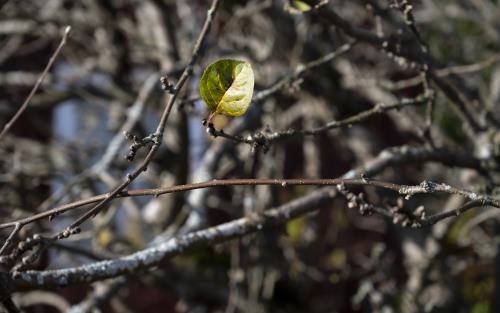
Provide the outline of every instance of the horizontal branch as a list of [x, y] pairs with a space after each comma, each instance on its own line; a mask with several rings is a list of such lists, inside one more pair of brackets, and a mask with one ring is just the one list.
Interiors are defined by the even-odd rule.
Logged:
[[67, 286], [82, 283], [89, 283], [122, 275], [135, 273], [139, 270], [153, 267], [176, 255], [196, 246], [219, 243], [266, 229], [312, 211], [337, 194], [331, 191], [319, 193], [296, 200], [272, 210], [267, 211], [261, 215], [242, 218], [217, 226], [187, 234], [176, 238], [171, 239], [156, 246], [145, 249], [121, 258], [93, 263], [73, 268], [42, 271], [29, 271], [18, 273], [0, 273], [0, 294], [9, 294], [13, 292], [37, 289], [47, 289]]
[[443, 148], [416, 147], [412, 146], [399, 146], [389, 148], [384, 150], [375, 158], [369, 162], [365, 167], [360, 170], [354, 170], [349, 172], [345, 178], [353, 178], [359, 176], [359, 173], [364, 173], [367, 177], [372, 177], [380, 172], [387, 167], [402, 164], [420, 164], [430, 162], [439, 163], [450, 167], [454, 167], [474, 169], [488, 178], [490, 170], [496, 171], [498, 167], [494, 160], [486, 159], [479, 159], [469, 154], [454, 150]]
[[423, 104], [429, 100], [425, 97], [421, 96], [414, 99], [403, 99], [398, 102], [389, 104], [381, 103], [376, 104], [373, 108], [366, 110], [354, 115], [341, 120], [333, 121], [329, 122], [322, 126], [309, 129], [292, 129], [281, 131], [265, 131], [256, 133], [245, 137], [228, 134], [222, 130], [218, 130], [213, 127], [213, 124], [209, 123], [207, 127], [207, 132], [214, 137], [222, 137], [237, 142], [260, 146], [268, 148], [272, 143], [298, 137], [311, 136], [315, 136], [337, 128], [346, 127], [362, 122], [371, 117], [388, 111], [401, 109], [407, 106], [415, 106]]
[[[297, 217], [313, 211], [333, 198], [337, 193], [336, 188], [324, 188], [274, 209], [269, 210], [262, 213], [242, 218], [213, 227], [170, 239], [157, 245], [120, 258], [92, 263], [78, 267], [65, 269], [41, 271], [29, 271], [13, 273], [0, 273], [0, 294], [9, 294], [13, 292], [35, 289], [44, 289], [67, 286], [82, 283], [87, 283], [119, 276], [119, 275], [135, 273], [139, 270], [154, 267], [172, 257], [196, 246], [220, 243], [283, 224]], [[332, 179], [330, 180], [315, 180], [315, 184], [353, 185], [372, 186], [391, 190], [403, 195], [413, 195], [419, 193], [429, 194], [436, 193], [461, 194], [471, 200], [468, 205], [458, 210], [465, 210], [475, 206], [491, 205], [500, 208], [500, 202], [496, 199], [446, 185], [425, 181], [415, 187], [365, 179]], [[196, 184], [179, 186], [169, 188], [134, 191], [138, 195], [167, 193], [174, 188], [178, 190], [189, 190], [195, 187], [207, 187], [229, 185], [253, 185], [260, 184], [281, 185], [285, 187], [289, 185], [304, 185], [306, 180], [266, 180], [241, 179], [237, 180], [215, 181]], [[431, 221], [435, 222], [452, 214], [446, 212], [439, 215], [433, 216]]]
[[[481, 160], [456, 151], [452, 151], [442, 148], [424, 148], [405, 146], [385, 150], [362, 169], [348, 172], [344, 177], [343, 183], [349, 184], [345, 178], [353, 179], [362, 173], [369, 177], [374, 176], [386, 167], [401, 164], [410, 163], [437, 162], [450, 166], [474, 169], [487, 176], [488, 171], [491, 167], [487, 160]], [[212, 187], [251, 184], [283, 185], [288, 186], [301, 184], [304, 185], [335, 185], [339, 183], [340, 179], [294, 179], [290, 180], [284, 179], [250, 180], [241, 179], [233, 179], [229, 180], [215, 180], [191, 184], [160, 188], [134, 190], [124, 191], [118, 195], [118, 198], [150, 195], [157, 196], [170, 193], [179, 192]], [[105, 198], [108, 194], [101, 194], [57, 207], [31, 216], [6, 223], [0, 224], [0, 229], [26, 225], [35, 221], [59, 215], [70, 210], [78, 208], [98, 202]]]
[[[279, 185], [283, 187], [299, 185], [332, 186], [340, 184], [351, 185], [371, 185], [393, 190], [398, 192], [400, 185], [376, 181], [371, 181], [359, 179], [346, 179], [338, 178], [336, 179], [239, 179], [213, 180], [204, 182], [166, 187], [162, 188], [144, 189], [125, 191], [118, 194], [117, 198], [141, 196], [159, 196], [164, 194], [187, 191], [206, 188], [225, 186], [260, 185]], [[0, 224], [0, 229], [25, 225], [41, 219], [59, 215], [70, 210], [101, 201], [106, 198], [109, 194], [102, 194], [71, 203], [18, 220], [2, 224]]]

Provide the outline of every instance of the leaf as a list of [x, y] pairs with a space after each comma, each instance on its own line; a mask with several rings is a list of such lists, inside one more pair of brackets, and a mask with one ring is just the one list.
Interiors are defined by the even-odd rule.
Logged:
[[303, 1], [295, 0], [293, 3], [294, 7], [303, 12], [306, 12], [311, 10], [312, 9], [310, 5]]
[[206, 68], [200, 82], [200, 95], [207, 105], [212, 114], [222, 114], [230, 116], [240, 116], [246, 113], [249, 107], [253, 95], [254, 81], [254, 75], [250, 63], [240, 60], [222, 59], [213, 63]]

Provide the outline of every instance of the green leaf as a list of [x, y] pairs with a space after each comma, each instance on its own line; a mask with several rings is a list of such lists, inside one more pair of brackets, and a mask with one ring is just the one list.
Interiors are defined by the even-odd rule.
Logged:
[[299, 10], [303, 12], [306, 12], [311, 10], [312, 9], [310, 5], [303, 1], [295, 0], [294, 2], [293, 0], [293, 5]]
[[200, 82], [200, 95], [207, 105], [212, 114], [222, 114], [230, 116], [241, 116], [247, 111], [252, 99], [254, 84], [254, 75], [250, 63], [239, 60], [223, 59], [213, 63], [206, 68]]

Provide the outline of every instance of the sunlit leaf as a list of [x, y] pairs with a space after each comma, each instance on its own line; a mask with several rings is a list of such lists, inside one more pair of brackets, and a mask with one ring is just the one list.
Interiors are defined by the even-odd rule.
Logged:
[[311, 6], [305, 2], [304, 1], [294, 0], [293, 3], [294, 7], [303, 12], [306, 12], [311, 10]]
[[254, 73], [249, 62], [238, 60], [223, 59], [215, 62], [208, 66], [204, 72], [200, 82], [200, 95], [207, 105], [210, 111], [215, 114], [222, 114], [230, 116], [242, 116], [248, 109], [252, 99], [254, 84]]

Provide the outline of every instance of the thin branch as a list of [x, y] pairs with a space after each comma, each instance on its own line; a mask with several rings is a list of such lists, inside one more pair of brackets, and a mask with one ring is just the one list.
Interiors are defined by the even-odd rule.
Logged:
[[[420, 65], [420, 75], [423, 83], [424, 95], [428, 98], [426, 107], [424, 128], [422, 131], [422, 137], [432, 146], [434, 146], [431, 130], [434, 117], [435, 103], [434, 91], [431, 86], [430, 78], [428, 72], [430, 69], [429, 65], [427, 63]], [[422, 53], [428, 53], [429, 49], [427, 44], [421, 35], [416, 25], [413, 13], [413, 6], [406, 0], [394, 0], [394, 6], [402, 12], [406, 24], [410, 29], [419, 44]]]
[[127, 120], [123, 124], [120, 130], [109, 143], [105, 152], [99, 161], [93, 165], [91, 171], [95, 173], [98, 173], [106, 170], [115, 158], [122, 144], [125, 140], [124, 133], [132, 131], [133, 128], [141, 116], [141, 114], [149, 97], [154, 89], [155, 84], [160, 74], [154, 73], [149, 76], [143, 83], [136, 99], [127, 111]]
[[415, 19], [413, 13], [413, 6], [406, 0], [394, 0], [394, 6], [400, 10], [403, 13], [405, 22], [417, 40], [423, 53], [428, 53], [429, 50], [427, 43], [423, 39], [418, 29], [415, 24]]
[[480, 195], [474, 192], [463, 189], [456, 188], [446, 184], [432, 182], [430, 181], [424, 181], [418, 185], [414, 186], [401, 186], [399, 190], [398, 190], [400, 194], [408, 196], [412, 196], [418, 194], [427, 194], [440, 193], [457, 194], [465, 197], [473, 201], [479, 201], [483, 205], [490, 205], [495, 207], [500, 208], [500, 201], [486, 195]]
[[435, 73], [435, 61], [430, 54], [420, 49], [414, 49], [411, 47], [402, 47], [387, 37], [381, 37], [369, 31], [356, 27], [340, 16], [332, 9], [323, 6], [318, 10], [313, 10], [323, 18], [342, 30], [349, 36], [361, 42], [365, 42], [382, 50], [387, 52], [392, 56], [403, 58], [408, 60], [418, 67], [428, 67], [424, 69], [427, 72], [429, 79], [435, 83], [451, 102], [457, 110], [459, 114], [468, 124], [474, 133], [480, 132], [483, 128], [476, 119], [468, 108], [467, 103], [468, 101], [463, 94], [442, 78]]
[[278, 80], [278, 81], [268, 88], [258, 92], [253, 98], [253, 101], [256, 102], [260, 101], [276, 93], [282, 89], [287, 87], [291, 85], [305, 73], [311, 70], [327, 63], [335, 59], [351, 50], [358, 42], [353, 42], [351, 43], [347, 43], [341, 46], [334, 51], [327, 54], [315, 60], [309, 62], [305, 64], [297, 66], [294, 72]]
[[407, 106], [418, 105], [428, 102], [428, 99], [424, 97], [418, 97], [414, 99], [403, 99], [399, 102], [391, 104], [379, 103], [372, 108], [361, 112], [352, 116], [341, 120], [329, 122], [322, 126], [315, 128], [298, 130], [292, 129], [274, 132], [269, 130], [265, 130], [245, 137], [228, 134], [222, 130], [218, 130], [213, 127], [213, 124], [208, 124], [207, 128], [207, 132], [214, 137], [221, 137], [240, 143], [244, 143], [258, 146], [262, 146], [266, 149], [273, 143], [297, 137], [314, 136], [324, 133], [333, 129], [349, 126], [359, 123], [377, 114], [393, 110], [397, 110]]
[[[259, 217], [248, 217], [235, 220], [218, 226], [195, 232], [176, 238], [171, 239], [156, 246], [142, 250], [130, 255], [113, 260], [98, 262], [74, 268], [48, 271], [26, 271], [17, 275], [10, 273], [0, 273], [0, 294], [8, 294], [18, 291], [34, 289], [44, 289], [58, 287], [63, 287], [79, 283], [88, 283], [121, 275], [136, 273], [140, 269], [150, 268], [190, 248], [203, 244], [211, 244], [228, 240], [268, 228], [273, 221], [290, 219], [300, 214], [305, 214], [311, 207], [308, 201], [304, 202], [297, 200], [273, 210], [268, 211]], [[314, 208], [325, 202], [321, 201], [316, 203]], [[330, 193], [332, 197], [336, 194]]]
[[481, 201], [483, 200], [473, 200], [467, 202], [463, 205], [455, 209], [450, 210], [433, 215], [428, 217], [424, 220], [420, 222], [422, 226], [426, 226], [433, 225], [442, 220], [450, 217], [457, 216], [458, 216], [469, 210], [473, 208], [480, 207], [486, 205]]
[[453, 151], [443, 148], [414, 147], [412, 146], [401, 146], [399, 147], [392, 147], [384, 150], [376, 157], [365, 166], [358, 170], [349, 171], [343, 178], [352, 178], [357, 177], [362, 173], [369, 177], [372, 177], [377, 174], [382, 172], [386, 168], [401, 164], [420, 164], [428, 162], [436, 162], [451, 167], [469, 168], [477, 170], [478, 172], [487, 177], [489, 176], [489, 170], [495, 170], [496, 166], [492, 161], [490, 165], [488, 161], [475, 158], [465, 153], [457, 151]]
[[103, 209], [140, 175], [142, 172], [146, 171], [149, 164], [152, 160], [161, 145], [164, 130], [174, 104], [180, 91], [192, 73], [192, 69], [200, 53], [201, 47], [208, 33], [220, 1], [214, 0], [210, 8], [207, 13], [207, 17], [203, 27], [193, 49], [192, 55], [190, 61], [186, 67], [174, 88], [174, 91], [171, 95], [161, 116], [160, 121], [154, 134], [154, 142], [146, 156], [139, 166], [133, 172], [128, 174], [126, 179], [109, 193], [96, 205], [78, 218], [69, 226], [64, 230], [55, 235], [54, 238], [65, 238], [76, 228], [84, 222], [97, 214]]
[[[44, 271], [27, 271], [19, 273], [0, 273], [0, 293], [5, 294], [34, 289], [45, 289], [59, 287], [63, 287], [80, 283], [87, 283], [119, 276], [125, 274], [137, 273], [138, 270], [151, 268], [160, 264], [166, 260], [187, 250], [200, 245], [212, 245], [281, 225], [295, 218], [314, 211], [337, 195], [336, 189], [327, 188], [319, 190], [306, 196], [260, 214], [238, 219], [213, 227], [170, 239], [157, 245], [117, 259], [98, 262], [73, 268]], [[408, 186], [363, 179], [347, 180], [338, 179], [324, 181], [335, 182], [342, 187], [344, 184], [374, 186], [395, 191], [401, 194], [412, 195], [418, 193], [448, 193], [464, 195], [470, 199], [475, 198], [470, 205], [480, 206], [492, 205], [500, 209], [500, 201], [484, 196], [479, 196], [471, 192], [451, 187], [447, 185], [428, 182], [424, 182], [416, 186]], [[253, 184], [258, 180], [236, 180], [232, 183]], [[283, 184], [283, 180], [259, 180], [272, 184]], [[303, 180], [286, 180], [290, 183], [295, 182], [303, 185]], [[221, 182], [228, 183], [227, 181], [212, 181], [210, 185], [217, 184]]]
[[[363, 179], [335, 178], [333, 179], [239, 179], [213, 180], [204, 182], [160, 188], [131, 190], [122, 192], [116, 197], [159, 196], [165, 194], [177, 192], [183, 192], [198, 189], [225, 186], [245, 186], [268, 185], [278, 185], [284, 188], [291, 186], [335, 186], [340, 184], [348, 186], [372, 186], [395, 191], [401, 194], [411, 196], [418, 193], [438, 193], [459, 194], [473, 200], [482, 200], [485, 204], [500, 208], [500, 202], [490, 197], [465, 190], [452, 187], [445, 184], [441, 184], [425, 181], [422, 184], [414, 186], [402, 185], [375, 180]], [[108, 194], [103, 194], [75, 202], [22, 219], [7, 223], [0, 224], [0, 229], [12, 227], [18, 225], [22, 226], [53, 215], [58, 215], [72, 209], [101, 201], [107, 198]]]
[[[471, 64], [451, 66], [435, 70], [436, 75], [439, 77], [447, 77], [451, 75], [460, 75], [474, 73], [485, 69], [492, 66], [500, 61], [500, 53], [496, 53], [481, 61]], [[383, 85], [386, 88], [390, 90], [399, 90], [408, 88], [416, 86], [422, 83], [422, 75], [417, 75], [413, 77], [392, 82], [384, 82]]]
[[[182, 192], [199, 189], [224, 186], [263, 185], [279, 185], [283, 187], [300, 185], [319, 186], [336, 185], [340, 184], [351, 185], [366, 185], [368, 181], [357, 179], [343, 179], [340, 178], [336, 179], [237, 179], [217, 180], [160, 188], [131, 190], [122, 192], [117, 195], [116, 198], [143, 196], [158, 196], [169, 193]], [[55, 215], [58, 215], [70, 210], [101, 201], [109, 197], [108, 193], [95, 196], [80, 200], [40, 213], [8, 223], [0, 224], [0, 229], [14, 227], [19, 224], [23, 226], [32, 222]], [[397, 192], [401, 186], [375, 181], [370, 181], [370, 184], [380, 185], [393, 190]]]
[[66, 26], [61, 41], [56, 49], [50, 58], [48, 63], [27, 97], [21, 107], [17, 111], [13, 117], [4, 125], [4, 127], [0, 133], [0, 141], [27, 108], [31, 100], [43, 81], [66, 43], [68, 37], [72, 26]]
[[[385, 149], [376, 157], [365, 166], [357, 170], [352, 170], [346, 173], [343, 178], [353, 179], [363, 174], [368, 177], [372, 177], [382, 172], [385, 168], [400, 164], [415, 163], [419, 164], [427, 162], [437, 162], [449, 166], [475, 169], [483, 175], [487, 175], [489, 170], [494, 170], [497, 168], [491, 166], [487, 160], [481, 160], [456, 151], [452, 151], [442, 148], [425, 148], [407, 146]], [[37, 220], [54, 216], [67, 211], [97, 202], [105, 198], [107, 195], [98, 195], [93, 197], [88, 198], [67, 204], [37, 214], [26, 218], [7, 223], [0, 224], [0, 229], [15, 227], [16, 223], [25, 225]], [[122, 192], [118, 197], [137, 196], [133, 190], [126, 192]], [[166, 193], [175, 192], [174, 187], [162, 188]], [[154, 195], [156, 193], [152, 191], [148, 194], [147, 191], [140, 195]], [[223, 182], [219, 179], [218, 183]]]
[[22, 224], [18, 223], [16, 223], [14, 224], [14, 228], [11, 232], [8, 237], [3, 244], [0, 250], [0, 256], [4, 254], [5, 250], [7, 249], [15, 235], [19, 232], [22, 227]]
[[[259, 102], [280, 91], [285, 88], [290, 87], [296, 81], [300, 78], [307, 72], [311, 70], [327, 63], [346, 53], [352, 49], [358, 42], [354, 41], [353, 42], [344, 44], [338, 48], [334, 51], [327, 54], [319, 58], [304, 64], [298, 65], [293, 72], [282, 77], [276, 82], [267, 88], [256, 92], [252, 99], [252, 103]], [[193, 97], [183, 101], [183, 104], [189, 103], [193, 103], [202, 99], [199, 97]]]

